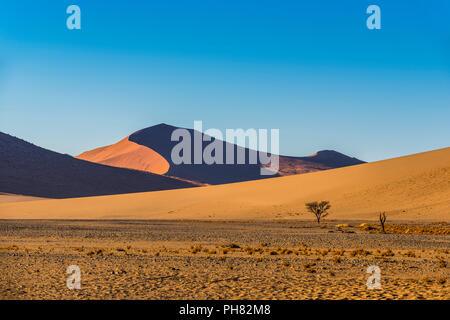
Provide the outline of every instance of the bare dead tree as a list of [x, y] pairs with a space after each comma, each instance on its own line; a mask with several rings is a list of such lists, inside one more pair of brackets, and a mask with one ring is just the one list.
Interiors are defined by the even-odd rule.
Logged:
[[316, 217], [318, 224], [320, 224], [321, 219], [325, 217], [329, 214], [328, 211], [331, 207], [330, 202], [328, 201], [323, 201], [319, 202], [315, 201], [315, 202], [306, 203], [305, 205], [308, 211], [314, 214]]
[[379, 220], [381, 225], [382, 231], [384, 233], [386, 233], [385, 230], [386, 215], [385, 212], [381, 212], [379, 216]]

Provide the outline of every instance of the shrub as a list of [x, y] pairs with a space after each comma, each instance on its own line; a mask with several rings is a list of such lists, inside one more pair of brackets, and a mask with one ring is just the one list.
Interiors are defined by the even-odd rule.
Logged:
[[410, 250], [408, 251], [404, 254], [404, 255], [408, 257], [416, 257], [415, 252], [411, 250]]
[[389, 248], [388, 249], [382, 252], [381, 251], [381, 256], [384, 257], [391, 257], [395, 255], [393, 251]]

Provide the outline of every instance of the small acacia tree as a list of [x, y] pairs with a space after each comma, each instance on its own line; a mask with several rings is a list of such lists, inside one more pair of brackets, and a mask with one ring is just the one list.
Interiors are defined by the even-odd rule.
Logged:
[[331, 207], [330, 202], [328, 201], [323, 201], [319, 202], [315, 201], [315, 202], [306, 203], [305, 205], [308, 211], [314, 214], [316, 217], [318, 224], [320, 224], [321, 219], [325, 217], [329, 214], [328, 211]]

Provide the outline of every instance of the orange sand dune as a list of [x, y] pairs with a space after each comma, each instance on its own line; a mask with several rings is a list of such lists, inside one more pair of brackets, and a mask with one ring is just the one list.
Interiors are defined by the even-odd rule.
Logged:
[[330, 219], [376, 219], [379, 211], [386, 211], [389, 220], [437, 220], [450, 221], [450, 148], [376, 162], [318, 172], [231, 184], [185, 189], [84, 198], [55, 200], [45, 200], [30, 202], [0, 204], [0, 218], [75, 219], [233, 219], [312, 218], [304, 209], [304, 202], [314, 200], [330, 200], [332, 205]]
[[112, 166], [132, 169], [146, 171], [158, 174], [165, 174], [169, 169], [170, 165], [160, 154], [149, 148], [135, 143], [129, 140], [129, 136], [117, 143], [109, 146], [102, 147], [82, 153], [75, 158]]
[[28, 201], [32, 201], [44, 199], [44, 198], [29, 196], [12, 194], [4, 193], [0, 193], [0, 203], [5, 202], [15, 202]]

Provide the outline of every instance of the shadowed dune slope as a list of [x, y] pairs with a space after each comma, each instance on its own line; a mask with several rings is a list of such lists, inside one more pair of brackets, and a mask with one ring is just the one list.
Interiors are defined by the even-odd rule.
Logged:
[[63, 198], [139, 192], [189, 187], [193, 186], [192, 184], [163, 176], [140, 171], [113, 167], [80, 160], [72, 157], [38, 147], [23, 140], [0, 132], [0, 192], [48, 198]]
[[[171, 157], [172, 149], [179, 141], [171, 141], [172, 132], [179, 128], [165, 124], [161, 124], [143, 129], [131, 134], [128, 138], [110, 146], [100, 148], [82, 153], [77, 158], [108, 165], [143, 170], [160, 174], [164, 173], [169, 176], [205, 184], [222, 184], [267, 178], [278, 176], [312, 172], [364, 163], [363, 161], [349, 157], [338, 152], [329, 150], [320, 151], [312, 157], [296, 157], [280, 156], [280, 167], [277, 175], [261, 175], [261, 167], [265, 167], [259, 160], [254, 164], [248, 164], [249, 154], [254, 151], [213, 138], [209, 141], [202, 141], [203, 150], [213, 141], [219, 143], [223, 149], [223, 162], [226, 162], [228, 148], [234, 150], [234, 164], [184, 164], [176, 165], [172, 163]], [[194, 145], [194, 131], [202, 137], [207, 136], [191, 129], [187, 129], [191, 138], [191, 159], [193, 163]], [[136, 149], [140, 145], [139, 152], [123, 152], [123, 145], [125, 141], [128, 145], [132, 143]], [[236, 164], [238, 151], [245, 153], [246, 164]], [[159, 161], [157, 165], [153, 165], [155, 157]], [[161, 167], [160, 162], [165, 163]], [[145, 152], [146, 147], [149, 151]]]
[[232, 219], [313, 218], [304, 209], [304, 202], [314, 200], [329, 200], [333, 204], [329, 219], [376, 219], [380, 211], [387, 211], [389, 221], [398, 220], [450, 220], [450, 148], [438, 150], [392, 159], [371, 163], [305, 174], [231, 184], [177, 190], [75, 199], [51, 200], [17, 203], [0, 203], [0, 218], [35, 218], [106, 219]]

